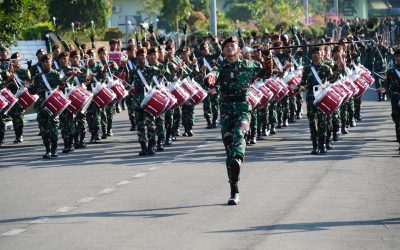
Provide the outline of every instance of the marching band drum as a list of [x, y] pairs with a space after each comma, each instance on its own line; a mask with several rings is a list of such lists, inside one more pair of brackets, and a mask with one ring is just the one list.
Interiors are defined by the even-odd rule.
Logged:
[[2, 89], [0, 93], [3, 98], [7, 101], [7, 103], [1, 110], [2, 113], [5, 114], [18, 102], [18, 98], [14, 96], [10, 90], [6, 89]]
[[54, 90], [53, 90], [43, 103], [43, 107], [50, 115], [51, 116], [56, 117], [60, 115], [71, 103], [71, 102], [66, 95], [65, 97], [64, 93], [58, 89]]
[[116, 94], [110, 89], [107, 86], [103, 85], [98, 85], [93, 91], [93, 101], [102, 109], [103, 109], [109, 104], [116, 99]]
[[17, 92], [16, 95], [16, 96], [18, 99], [18, 103], [21, 107], [24, 111], [25, 110], [35, 103], [39, 98], [39, 96], [37, 95], [31, 95], [28, 90], [28, 89], [24, 87], [20, 87]]
[[72, 112], [72, 113], [76, 113], [79, 111], [85, 113], [91, 102], [93, 98], [93, 94], [87, 90], [83, 87], [75, 87], [77, 88], [73, 88], [68, 96], [69, 100], [70, 98], [71, 103], [68, 107], [68, 110]]
[[146, 95], [141, 104], [141, 108], [142, 108], [151, 115], [155, 117], [156, 117], [162, 114], [166, 109], [170, 100], [170, 99], [159, 90], [155, 89], [151, 89]]

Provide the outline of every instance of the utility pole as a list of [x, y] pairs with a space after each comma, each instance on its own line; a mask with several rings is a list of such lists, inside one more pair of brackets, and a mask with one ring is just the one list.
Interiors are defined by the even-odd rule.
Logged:
[[334, 7], [336, 16], [339, 20], [339, 11], [338, 0], [334, 0]]
[[308, 0], [303, 0], [304, 7], [305, 19], [305, 24], [308, 25], [309, 23], [309, 11]]
[[214, 36], [218, 35], [217, 34], [217, 23], [216, 6], [216, 0], [211, 0], [209, 1], [210, 7], [210, 33]]

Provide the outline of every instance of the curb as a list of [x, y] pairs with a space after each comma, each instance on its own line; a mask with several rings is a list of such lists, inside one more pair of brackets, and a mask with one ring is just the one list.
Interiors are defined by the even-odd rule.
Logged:
[[[33, 114], [25, 115], [24, 117], [24, 121], [35, 121], [37, 117], [37, 114], [35, 113]], [[13, 129], [12, 121], [8, 121], [10, 122], [7, 122], [5, 126], [6, 126], [6, 131]]]

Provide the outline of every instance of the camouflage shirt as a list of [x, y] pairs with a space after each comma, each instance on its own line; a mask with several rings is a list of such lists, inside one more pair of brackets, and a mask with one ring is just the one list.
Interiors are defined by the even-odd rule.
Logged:
[[[18, 77], [23, 83], [25, 86], [29, 86], [31, 81], [31, 77], [30, 73], [27, 69], [19, 68], [15, 71], [15, 72]], [[11, 82], [10, 82], [7, 87], [13, 94], [17, 94], [16, 93], [20, 86], [18, 84], [17, 86], [16, 80]]]
[[[53, 90], [62, 85], [61, 77], [59, 72], [53, 69], [51, 69], [47, 72], [43, 72], [35, 75], [32, 85], [29, 88], [29, 92], [32, 94], [38, 94], [39, 98], [38, 102], [40, 103], [46, 99], [46, 92], [52, 91]], [[44, 75], [48, 82], [50, 89], [50, 91], [47, 87], [43, 79], [42, 75]]]
[[396, 66], [392, 68], [386, 72], [386, 79], [384, 82], [384, 86], [389, 90], [392, 92], [396, 92], [400, 93], [400, 76], [396, 73], [396, 69], [400, 75], [400, 65], [396, 65]]
[[327, 81], [333, 80], [333, 76], [332, 71], [330, 67], [321, 62], [320, 64], [316, 66], [312, 64], [304, 68], [303, 74], [300, 85], [307, 90], [307, 98], [313, 99], [314, 97], [313, 91], [313, 87], [317, 85], [320, 85], [318, 81], [314, 75], [312, 70], [312, 66], [314, 66], [315, 70], [317, 73], [323, 84]]

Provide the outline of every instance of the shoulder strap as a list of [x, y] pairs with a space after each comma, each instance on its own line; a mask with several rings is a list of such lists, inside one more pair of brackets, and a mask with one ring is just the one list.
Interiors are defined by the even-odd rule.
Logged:
[[312, 70], [314, 76], [319, 84], [320, 85], [322, 85], [322, 82], [317, 72], [316, 71], [314, 66], [311, 66], [311, 70]]

